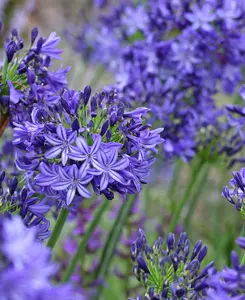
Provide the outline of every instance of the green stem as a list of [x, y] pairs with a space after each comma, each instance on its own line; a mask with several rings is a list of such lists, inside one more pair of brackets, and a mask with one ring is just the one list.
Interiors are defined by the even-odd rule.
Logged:
[[[243, 237], [245, 232], [245, 226], [243, 226], [240, 232], [239, 237]], [[245, 263], [245, 253], [242, 258], [241, 263], [243, 266]], [[237, 252], [240, 257], [241, 251], [241, 249], [240, 246]]]
[[167, 232], [174, 232], [175, 229], [178, 222], [183, 209], [187, 201], [188, 201], [193, 188], [197, 180], [198, 175], [201, 170], [204, 163], [204, 161], [200, 159], [199, 163], [196, 164], [193, 170], [193, 171], [190, 182], [189, 183], [181, 200], [178, 205], [176, 210], [175, 213], [172, 218]]
[[99, 66], [96, 71], [95, 74], [95, 75], [90, 82], [90, 86], [94, 88], [94, 87], [101, 78], [103, 74], [104, 72], [105, 74], [105, 70], [103, 66]]
[[[110, 264], [116, 247], [121, 235], [122, 230], [126, 222], [133, 205], [135, 200], [136, 195], [129, 195], [126, 200], [126, 202], [122, 205], [117, 217], [109, 233], [100, 259], [100, 263], [97, 271], [95, 276], [95, 280], [99, 280], [101, 279], [106, 280], [107, 272], [108, 274]], [[94, 299], [95, 300], [99, 299], [99, 298], [102, 294], [103, 289], [105, 285], [101, 285], [98, 289]]]
[[92, 221], [89, 225], [83, 238], [81, 241], [77, 250], [65, 272], [63, 279], [64, 282], [68, 281], [73, 273], [78, 262], [80, 258], [84, 256], [88, 242], [91, 237], [103, 214], [107, 209], [109, 204], [109, 200], [104, 200], [103, 202], [96, 212], [94, 217]]
[[199, 174], [197, 183], [194, 188], [194, 190], [189, 201], [189, 207], [188, 212], [186, 216], [184, 221], [184, 225], [186, 232], [189, 232], [189, 228], [190, 228], [196, 207], [200, 198], [200, 195], [205, 185], [207, 179], [209, 167], [209, 164], [207, 163], [203, 165], [200, 171], [202, 172]]
[[244, 265], [245, 263], [245, 255], [244, 253], [241, 263], [241, 265]]
[[176, 192], [176, 188], [179, 180], [181, 167], [182, 165], [182, 161], [179, 159], [176, 163], [174, 167], [174, 169], [173, 176], [172, 176], [168, 192], [168, 198], [170, 199], [171, 207], [171, 211], [173, 215], [176, 205], [175, 196]]
[[47, 246], [53, 249], [54, 248], [59, 237], [61, 233], [68, 216], [69, 212], [69, 210], [62, 208], [57, 220], [54, 228], [52, 232], [52, 234], [48, 241]]

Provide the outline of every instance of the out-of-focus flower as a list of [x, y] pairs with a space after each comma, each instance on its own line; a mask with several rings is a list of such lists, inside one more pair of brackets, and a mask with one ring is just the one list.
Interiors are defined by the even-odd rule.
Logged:
[[34, 195], [28, 188], [28, 186], [18, 187], [18, 182], [17, 178], [13, 176], [9, 178], [6, 176], [4, 170], [0, 174], [0, 214], [7, 213], [11, 215], [17, 215], [21, 216], [24, 224], [29, 228], [35, 227], [36, 238], [39, 240], [43, 240], [48, 238], [51, 233], [49, 229], [50, 222], [45, 217], [46, 213], [50, 210], [50, 206], [43, 200]]
[[114, 85], [118, 90], [118, 97], [128, 105], [136, 106], [145, 105], [151, 109], [151, 121], [165, 128], [162, 136], [166, 141], [163, 148], [164, 157], [169, 158], [176, 156], [180, 157], [185, 161], [192, 159], [194, 155], [214, 139], [220, 136], [228, 127], [219, 119], [225, 112], [216, 106], [215, 94], [220, 93], [232, 94], [243, 79], [242, 70], [245, 61], [244, 42], [244, 18], [245, 8], [242, 1], [172, 1], [168, 0], [158, 1], [153, 0], [136, 2], [131, 0], [115, 5], [108, 5], [107, 12], [91, 24], [87, 24], [74, 38], [74, 30], [68, 37], [73, 44], [75, 49], [84, 59], [96, 64], [100, 63], [113, 74], [118, 83]]
[[[238, 300], [243, 300], [245, 293], [245, 266], [244, 261], [240, 263], [238, 255], [235, 251], [232, 251], [231, 255], [231, 259], [232, 267], [225, 267], [219, 272], [212, 270], [208, 280], [207, 281], [209, 287], [207, 290], [207, 296], [203, 299], [210, 300], [220, 300], [222, 299], [227, 300], [231, 299]], [[245, 249], [244, 237], [237, 238], [237, 243], [241, 248]]]
[[0, 219], [0, 260], [1, 264], [0, 273], [1, 278], [0, 285], [0, 291], [1, 299], [5, 300], [10, 299], [28, 299], [39, 300], [50, 299], [54, 296], [64, 300], [79, 299], [83, 299], [85, 298], [75, 292], [70, 285], [64, 285], [56, 286], [51, 282], [51, 278], [57, 271], [57, 266], [50, 260], [51, 254], [49, 249], [35, 239], [36, 233], [34, 228], [30, 229], [26, 228], [19, 217], [15, 216], [9, 219], [4, 217], [1, 214]]

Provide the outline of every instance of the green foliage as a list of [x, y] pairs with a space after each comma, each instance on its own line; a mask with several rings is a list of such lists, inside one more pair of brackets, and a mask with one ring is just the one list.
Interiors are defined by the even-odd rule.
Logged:
[[245, 204], [244, 202], [241, 208], [241, 214], [245, 221]]
[[19, 215], [20, 210], [14, 202], [10, 201], [2, 202], [0, 198], [0, 215], [5, 213], [7, 212], [11, 212], [12, 215]]
[[137, 31], [129, 37], [128, 38], [127, 40], [129, 44], [132, 44], [136, 41], [144, 40], [145, 38], [144, 34], [140, 31], [139, 30]]

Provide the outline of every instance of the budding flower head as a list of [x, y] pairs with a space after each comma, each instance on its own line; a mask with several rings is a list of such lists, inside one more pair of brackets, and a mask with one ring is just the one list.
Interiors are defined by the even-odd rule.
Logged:
[[213, 268], [213, 262], [209, 263], [201, 272], [200, 269], [201, 263], [206, 255], [207, 253], [207, 246], [203, 246], [201, 241], [198, 241], [191, 252], [190, 247], [190, 242], [186, 233], [181, 233], [179, 239], [175, 243], [175, 236], [172, 232], [168, 234], [165, 248], [162, 237], [158, 239], [151, 248], [147, 243], [146, 238], [144, 233], [140, 228], [137, 240], [131, 245], [131, 255], [132, 259], [135, 263], [134, 272], [138, 280], [144, 285], [146, 290], [145, 296], [150, 299], [196, 299], [204, 295], [204, 291], [207, 286], [206, 281], [209, 269]]
[[12, 177], [6, 176], [5, 171], [0, 172], [0, 215], [5, 215], [10, 216], [19, 215], [23, 221], [24, 225], [28, 228], [36, 227], [36, 239], [41, 240], [47, 239], [51, 233], [49, 230], [49, 221], [45, 217], [46, 213], [50, 210], [50, 206], [48, 205], [42, 200], [37, 197], [31, 192], [29, 191], [28, 187], [24, 187], [20, 188], [16, 177]]
[[239, 211], [244, 218], [245, 220], [245, 172], [245, 168], [243, 168], [238, 172], [234, 171], [233, 174], [233, 178], [229, 181], [231, 188], [229, 188], [225, 186], [222, 191], [222, 196], [223, 196], [232, 204], [236, 207], [237, 211]]

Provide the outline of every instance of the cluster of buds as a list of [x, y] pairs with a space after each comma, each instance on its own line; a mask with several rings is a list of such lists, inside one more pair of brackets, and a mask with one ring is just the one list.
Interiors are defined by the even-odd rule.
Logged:
[[200, 299], [204, 292], [207, 286], [206, 281], [209, 271], [213, 266], [213, 262], [209, 263], [201, 272], [200, 270], [201, 264], [207, 253], [207, 246], [203, 246], [201, 241], [197, 241], [191, 253], [190, 248], [190, 243], [186, 233], [181, 233], [179, 240], [175, 243], [175, 235], [171, 233], [168, 234], [166, 244], [166, 250], [163, 246], [163, 239], [159, 237], [151, 248], [148, 244], [144, 232], [140, 229], [138, 233], [138, 237], [131, 247], [131, 255], [132, 259], [135, 263], [134, 272], [137, 278], [145, 287], [145, 294], [147, 298], [152, 300], [155, 299], [163, 300], [176, 299]]

